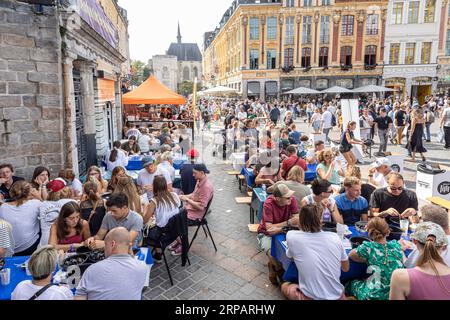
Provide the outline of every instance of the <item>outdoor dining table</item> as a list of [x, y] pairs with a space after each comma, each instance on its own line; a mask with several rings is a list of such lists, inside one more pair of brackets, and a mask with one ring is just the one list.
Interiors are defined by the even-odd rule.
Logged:
[[250, 223], [254, 225], [254, 222], [255, 212], [259, 222], [262, 220], [263, 208], [264, 203], [266, 200], [268, 196], [267, 192], [263, 191], [263, 189], [261, 188], [254, 188], [253, 191], [252, 196], [252, 200], [250, 206]]
[[[126, 168], [129, 171], [138, 171], [143, 169], [142, 162], [142, 156], [130, 156], [128, 164]], [[181, 156], [175, 156], [173, 160], [173, 166], [176, 170], [180, 170], [184, 163], [188, 162], [188, 157], [185, 155]]]
[[[285, 271], [282, 280], [294, 283], [298, 283], [298, 271], [294, 260], [287, 257], [286, 252], [287, 248], [286, 239], [286, 234], [282, 233], [272, 237], [271, 252], [271, 256], [281, 263]], [[349, 259], [350, 265], [349, 271], [345, 272], [341, 272], [340, 282], [344, 284], [351, 280], [368, 278], [370, 275], [367, 271], [368, 267], [366, 263], [360, 263]], [[361, 236], [368, 237], [367, 232], [363, 233], [358, 232], [354, 226], [349, 226], [349, 230], [353, 233], [346, 238], [350, 238], [356, 236]], [[347, 255], [350, 255], [351, 248], [346, 248]], [[408, 250], [405, 253], [407, 257], [412, 251]]]
[[[32, 280], [31, 274], [27, 276], [26, 269], [21, 267], [26, 261], [30, 259], [30, 256], [22, 256], [18, 257], [11, 257], [5, 258], [5, 264], [4, 268], [8, 268], [11, 270], [10, 275], [10, 283], [6, 286], [0, 285], [0, 300], [11, 300], [12, 293], [19, 283], [26, 280]], [[150, 274], [151, 269], [154, 263], [153, 258], [151, 254], [147, 248], [140, 248], [138, 252], [136, 253], [135, 258], [141, 261], [146, 264], [148, 268], [145, 285], [148, 287], [149, 286]], [[71, 291], [75, 293], [75, 288]]]

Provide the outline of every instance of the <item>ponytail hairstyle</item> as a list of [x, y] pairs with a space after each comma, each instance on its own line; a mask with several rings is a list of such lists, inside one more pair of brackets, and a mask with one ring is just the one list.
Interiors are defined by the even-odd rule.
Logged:
[[436, 244], [436, 240], [435, 236], [431, 235], [430, 234], [427, 238], [427, 239], [425, 244], [420, 243], [423, 247], [423, 251], [422, 251], [417, 263], [418, 267], [422, 266], [427, 263], [430, 263], [431, 268], [432, 268], [437, 276], [439, 276], [439, 274], [434, 262], [439, 262], [437, 263], [445, 264], [445, 263], [441, 256], [439, 252], [439, 248]]
[[373, 218], [368, 222], [367, 229], [369, 237], [376, 242], [380, 242], [388, 236], [390, 232], [390, 230], [389, 226], [385, 220], [379, 217], [374, 217], [376, 218]]
[[122, 148], [121, 147], [121, 145], [120, 141], [115, 141], [113, 144], [113, 150], [111, 152], [109, 159], [110, 162], [115, 162], [117, 160], [118, 154], [118, 149]]
[[348, 123], [347, 128], [349, 131], [351, 127], [357, 123], [354, 121], [352, 121]]
[[86, 183], [85, 183], [83, 187], [83, 191], [87, 196], [89, 201], [93, 204], [101, 199], [99, 195], [98, 194], [99, 185], [95, 182], [90, 181]]
[[13, 184], [10, 190], [10, 194], [13, 199], [17, 202], [17, 207], [19, 207], [26, 202], [28, 198], [31, 194], [32, 186], [29, 182], [22, 180], [23, 181], [18, 181]]

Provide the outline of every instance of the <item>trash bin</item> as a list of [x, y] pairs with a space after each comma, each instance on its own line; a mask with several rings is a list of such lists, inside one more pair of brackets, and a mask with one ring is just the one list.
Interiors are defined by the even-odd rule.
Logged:
[[431, 166], [427, 164], [419, 164], [417, 167], [416, 192], [418, 197], [425, 200], [431, 197], [439, 197], [444, 199], [450, 201], [450, 170], [436, 166]]

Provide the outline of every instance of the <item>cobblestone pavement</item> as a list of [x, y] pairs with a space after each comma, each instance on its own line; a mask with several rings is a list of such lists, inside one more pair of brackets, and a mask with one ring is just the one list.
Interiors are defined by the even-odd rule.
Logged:
[[[171, 269], [174, 285], [171, 286], [167, 272], [163, 263], [155, 264], [151, 273], [150, 287], [144, 292], [144, 299], [159, 300], [206, 300], [210, 299], [219, 300], [237, 299], [242, 300], [274, 300], [283, 299], [278, 287], [272, 285], [268, 279], [267, 257], [257, 249], [256, 234], [249, 232], [247, 225], [249, 221], [249, 206], [236, 204], [234, 198], [242, 195], [238, 188], [238, 183], [234, 176], [230, 176], [225, 172], [231, 168], [230, 164], [216, 164], [207, 166], [211, 172], [209, 178], [215, 188], [215, 194], [211, 213], [207, 218], [218, 249], [216, 253], [209, 238], [205, 238], [204, 234], [201, 230], [190, 251], [191, 266], [181, 267], [181, 260], [175, 261], [175, 258], [167, 254], [169, 263], [175, 262]], [[428, 150], [427, 157], [431, 162], [450, 165], [450, 151], [443, 149], [443, 145], [433, 142], [425, 145]], [[415, 175], [417, 163], [405, 162], [405, 179], [409, 188], [415, 189]], [[406, 150], [400, 147], [388, 145], [388, 151], [406, 154]], [[366, 159], [366, 164], [361, 165], [364, 179], [370, 163], [376, 159]], [[296, 121], [303, 133], [309, 133], [309, 128], [301, 121]], [[334, 140], [339, 140], [339, 133], [336, 129], [330, 137]], [[202, 137], [207, 140], [211, 138], [211, 133], [205, 132]], [[435, 124], [432, 131], [437, 132], [437, 124]], [[194, 232], [195, 228], [190, 228], [190, 234]], [[377, 152], [377, 145], [372, 149]], [[374, 141], [379, 142], [377, 136]], [[437, 140], [434, 135], [433, 141]]]

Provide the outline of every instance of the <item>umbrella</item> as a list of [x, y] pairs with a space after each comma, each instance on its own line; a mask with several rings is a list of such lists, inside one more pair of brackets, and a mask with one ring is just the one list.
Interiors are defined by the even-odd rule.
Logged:
[[206, 95], [221, 95], [232, 94], [236, 94], [237, 92], [237, 90], [235, 89], [223, 86], [219, 86], [217, 87], [211, 88], [203, 91], [203, 94]]
[[337, 94], [352, 93], [354, 92], [350, 90], [342, 87], [336, 86], [333, 87], [329, 88], [325, 90], [321, 91], [321, 93], [329, 93], [333, 94], [333, 93]]
[[360, 93], [371, 92], [375, 93], [384, 92], [392, 92], [395, 90], [388, 88], [384, 87], [375, 85], [367, 85], [369, 86], [365, 86], [355, 89], [354, 92], [356, 93]]
[[321, 93], [319, 91], [304, 87], [300, 87], [295, 89], [284, 93], [285, 94], [303, 95], [310, 94], [317, 94]]

